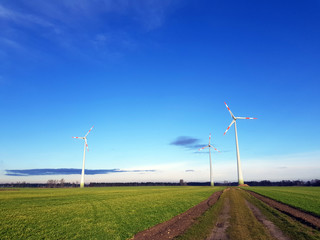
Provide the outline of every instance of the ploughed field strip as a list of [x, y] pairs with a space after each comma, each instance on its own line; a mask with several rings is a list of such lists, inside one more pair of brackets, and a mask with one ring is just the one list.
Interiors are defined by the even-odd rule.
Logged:
[[272, 207], [278, 210], [294, 217], [303, 222], [316, 228], [320, 230], [320, 218], [317, 217], [310, 214], [284, 204], [271, 199], [263, 196], [254, 192], [249, 191], [250, 194], [267, 204]]
[[195, 221], [198, 218], [207, 210], [216, 203], [223, 191], [219, 191], [212, 194], [208, 199], [203, 201], [199, 204], [193, 207], [187, 211], [163, 223], [157, 225], [151, 228], [139, 233], [135, 235], [134, 240], [144, 240], [148, 239], [157, 240], [163, 240], [172, 239], [180, 235], [188, 229]]
[[[196, 223], [176, 239], [183, 240], [203, 239], [210, 240], [235, 240], [266, 239], [293, 240], [298, 239], [313, 240], [320, 239], [320, 231], [316, 228], [311, 227], [298, 221], [290, 216], [281, 212], [265, 203], [249, 193], [239, 188], [234, 187], [225, 190], [217, 203], [195, 222]], [[213, 215], [212, 219], [209, 215]], [[307, 214], [312, 217], [314, 216]], [[316, 216], [315, 218], [319, 220]]]
[[247, 189], [254, 192], [259, 194], [275, 200], [280, 202], [310, 213], [315, 216], [320, 217], [320, 187], [251, 187]]

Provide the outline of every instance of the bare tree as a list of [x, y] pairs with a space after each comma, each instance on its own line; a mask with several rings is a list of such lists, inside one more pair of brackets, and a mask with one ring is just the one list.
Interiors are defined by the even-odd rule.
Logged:
[[63, 188], [65, 183], [65, 180], [62, 178], [60, 181], [60, 187]]
[[54, 186], [54, 180], [48, 180], [47, 183], [47, 187], [49, 188], [53, 188]]

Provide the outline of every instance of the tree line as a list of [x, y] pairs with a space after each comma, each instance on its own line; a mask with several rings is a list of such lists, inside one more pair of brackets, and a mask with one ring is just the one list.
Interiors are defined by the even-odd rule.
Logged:
[[[268, 180], [256, 181], [247, 181], [244, 183], [250, 186], [320, 186], [320, 179], [314, 179], [309, 181], [295, 180], [290, 180], [272, 181]], [[215, 183], [215, 186], [238, 186], [238, 182], [231, 182], [225, 181], [223, 182], [219, 182]], [[190, 186], [209, 186], [211, 182], [188, 182], [187, 185]]]
[[[138, 182], [118, 183], [96, 182], [92, 182], [84, 186], [88, 187], [105, 187], [128, 186], [209, 186], [211, 182], [185, 182], [181, 178], [179, 182]], [[79, 187], [79, 182], [67, 182], [63, 179], [57, 180], [50, 179], [45, 183], [28, 183], [24, 181], [23, 182], [9, 183], [4, 183], [0, 184], [0, 188], [26, 188], [24, 187], [33, 188], [70, 188]], [[314, 179], [309, 181], [295, 180], [269, 181], [271, 180], [254, 181], [250, 181], [244, 182], [250, 186], [320, 186], [320, 179]], [[225, 181], [223, 182], [219, 182], [215, 183], [215, 186], [237, 186], [239, 182], [231, 182]]]

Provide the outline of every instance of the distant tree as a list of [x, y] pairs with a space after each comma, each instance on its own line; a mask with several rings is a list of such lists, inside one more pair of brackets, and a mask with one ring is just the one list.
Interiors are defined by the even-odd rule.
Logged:
[[63, 188], [65, 184], [65, 180], [62, 178], [60, 181], [60, 187]]
[[272, 183], [268, 180], [264, 180], [260, 182], [261, 186], [270, 186], [271, 184]]
[[49, 188], [53, 188], [54, 184], [53, 181], [55, 180], [48, 180], [47, 183], [47, 187]]
[[47, 183], [47, 187], [52, 188], [56, 188], [58, 183], [60, 182], [57, 180], [48, 180]]
[[311, 185], [314, 186], [320, 186], [320, 180], [318, 179], [314, 179], [312, 180], [311, 181]]

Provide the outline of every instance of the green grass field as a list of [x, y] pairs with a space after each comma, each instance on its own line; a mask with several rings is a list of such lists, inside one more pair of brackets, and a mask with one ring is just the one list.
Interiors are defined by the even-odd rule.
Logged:
[[278, 201], [292, 206], [300, 209], [314, 214], [320, 216], [320, 187], [252, 187], [248, 188], [244, 188], [253, 191], [265, 196], [269, 197]]
[[111, 187], [109, 188], [61, 189], [20, 189], [17, 191], [0, 191], [0, 239], [120, 239], [127, 239], [132, 237], [136, 233], [157, 224], [167, 220], [183, 212], [209, 197], [215, 191], [223, 190], [223, 187], [216, 187], [213, 189], [209, 187]]

